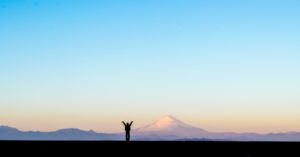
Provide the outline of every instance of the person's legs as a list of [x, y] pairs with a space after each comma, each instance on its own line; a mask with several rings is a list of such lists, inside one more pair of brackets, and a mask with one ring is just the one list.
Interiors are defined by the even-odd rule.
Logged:
[[129, 134], [130, 133], [126, 132], [126, 141], [129, 141]]

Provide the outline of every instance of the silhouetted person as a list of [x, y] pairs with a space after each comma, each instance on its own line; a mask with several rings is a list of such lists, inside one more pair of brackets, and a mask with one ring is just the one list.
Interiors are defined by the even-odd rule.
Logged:
[[130, 139], [130, 134], [131, 126], [133, 122], [132, 120], [131, 123], [127, 123], [129, 122], [125, 123], [123, 120], [122, 122], [125, 127], [126, 137], [125, 135], [126, 141], [129, 141]]

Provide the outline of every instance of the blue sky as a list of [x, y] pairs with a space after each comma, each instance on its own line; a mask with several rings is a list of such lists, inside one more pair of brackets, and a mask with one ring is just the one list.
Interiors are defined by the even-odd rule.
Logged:
[[170, 114], [198, 126], [214, 130], [251, 131], [271, 131], [300, 130], [300, 102], [299, 98], [300, 88], [300, 0], [277, 0], [229, 1], [214, 0], [210, 1], [188, 0], [126, 0], [102, 0], [98, 1], [72, 0], [57, 1], [53, 0], [0, 0], [0, 9], [0, 124], [12, 125], [25, 129], [49, 130], [62, 127], [70, 127], [93, 128], [100, 131], [115, 131], [119, 129], [119, 121], [125, 119], [139, 119], [135, 125], [143, 125], [162, 115]]

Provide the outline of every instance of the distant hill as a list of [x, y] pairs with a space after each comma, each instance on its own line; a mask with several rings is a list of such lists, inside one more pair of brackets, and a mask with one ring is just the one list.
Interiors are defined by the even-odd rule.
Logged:
[[[300, 132], [271, 133], [267, 134], [247, 133], [221, 132], [212, 132], [186, 124], [172, 116], [165, 116], [152, 123], [143, 127], [138, 128], [132, 130], [132, 140], [143, 141], [209, 141], [300, 141]], [[0, 126], [0, 140], [86, 140], [90, 141], [101, 140], [124, 140], [124, 133], [98, 133], [92, 130], [86, 131], [75, 128], [60, 129], [60, 130], [50, 132], [30, 131], [21, 131], [16, 128], [5, 126]]]
[[122, 136], [118, 134], [97, 133], [93, 131], [86, 131], [74, 128], [62, 129], [55, 131], [49, 132], [29, 131], [21, 131], [15, 128], [10, 127], [6, 126], [0, 126], [0, 140], [121, 140]]

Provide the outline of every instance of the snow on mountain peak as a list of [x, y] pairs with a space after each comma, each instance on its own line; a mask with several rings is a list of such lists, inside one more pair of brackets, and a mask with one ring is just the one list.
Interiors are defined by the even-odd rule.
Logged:
[[153, 123], [148, 127], [155, 129], [153, 130], [165, 129], [169, 129], [176, 128], [180, 126], [188, 127], [190, 126], [188, 126], [182, 122], [172, 116], [169, 115], [161, 117], [159, 120], [158, 120]]
[[199, 128], [196, 128], [187, 124], [186, 124], [172, 116], [168, 115], [167, 115], [165, 116], [164, 116], [159, 119], [151, 124], [141, 128], [140, 128], [135, 131], [142, 132], [160, 132], [171, 133], [175, 133], [179, 131], [182, 132], [190, 132], [191, 130], [195, 131], [195, 130], [199, 131], [203, 130]]

